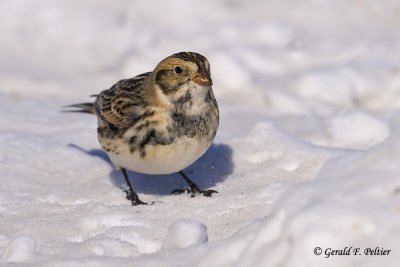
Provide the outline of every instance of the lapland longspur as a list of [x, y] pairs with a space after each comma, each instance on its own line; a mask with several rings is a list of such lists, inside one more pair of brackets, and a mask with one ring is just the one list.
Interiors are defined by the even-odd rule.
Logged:
[[[209, 62], [204, 56], [193, 52], [181, 52], [172, 55], [161, 61], [152, 72], [144, 73], [132, 78], [119, 81], [110, 88], [97, 95], [94, 103], [82, 103], [69, 106], [76, 109], [71, 111], [96, 114], [98, 119], [98, 140], [115, 166], [120, 169], [129, 188], [126, 192], [127, 198], [134, 205], [147, 204], [140, 200], [128, 178], [127, 170], [148, 174], [169, 174], [178, 172], [187, 183], [192, 196], [199, 194], [210, 196], [218, 191], [212, 190], [202, 190], [181, 171], [194, 162], [205, 153], [211, 144], [216, 134], [219, 122], [219, 110], [213, 93]], [[181, 193], [185, 190], [175, 190]]]

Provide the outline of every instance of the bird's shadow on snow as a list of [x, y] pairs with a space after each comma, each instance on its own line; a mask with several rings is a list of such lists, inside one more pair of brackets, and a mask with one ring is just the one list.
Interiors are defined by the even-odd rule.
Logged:
[[[218, 183], [223, 181], [233, 172], [234, 166], [232, 158], [233, 151], [232, 151], [231, 147], [225, 144], [212, 144], [206, 153], [198, 160], [183, 171], [186, 175], [202, 189], [207, 189], [212, 187]], [[158, 195], [169, 195], [174, 190], [187, 188], [187, 185], [178, 173], [166, 175], [149, 175], [130, 171], [128, 174], [134, 190], [139, 193]], [[69, 146], [77, 149], [89, 155], [100, 158], [112, 166], [114, 166], [107, 155], [103, 150], [99, 149], [86, 150], [74, 144], [70, 144]], [[119, 188], [126, 188], [127, 186], [123, 176], [120, 171], [113, 168], [109, 176], [112, 183]]]

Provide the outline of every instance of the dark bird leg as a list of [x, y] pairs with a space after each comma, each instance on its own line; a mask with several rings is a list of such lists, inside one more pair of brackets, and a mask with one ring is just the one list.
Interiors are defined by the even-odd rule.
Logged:
[[[191, 193], [191, 197], [195, 197], [196, 194], [201, 194], [207, 197], [211, 197], [213, 193], [218, 193], [217, 191], [213, 190], [203, 190], [199, 189], [197, 185], [193, 182], [181, 171], [179, 173], [188, 185], [189, 186], [189, 190], [187, 190]], [[181, 189], [177, 189], [172, 192], [172, 193], [176, 193], [179, 194], [185, 192], [185, 190]]]
[[134, 191], [130, 182], [129, 179], [128, 175], [125, 169], [121, 167], [121, 171], [124, 176], [126, 182], [129, 188], [129, 190], [125, 190], [123, 191], [127, 194], [126, 198], [131, 201], [132, 205], [133, 206], [142, 205], [146, 205], [147, 203], [141, 201], [138, 196], [136, 192]]

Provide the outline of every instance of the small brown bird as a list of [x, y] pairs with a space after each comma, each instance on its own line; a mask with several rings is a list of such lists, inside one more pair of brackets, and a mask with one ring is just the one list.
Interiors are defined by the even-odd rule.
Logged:
[[[103, 91], [97, 96], [94, 103], [82, 103], [69, 106], [76, 109], [71, 111], [96, 114], [98, 119], [98, 140], [115, 166], [120, 169], [129, 188], [126, 192], [127, 198], [134, 205], [147, 204], [140, 200], [128, 178], [127, 170], [148, 174], [169, 174], [178, 172], [188, 184], [192, 197], [198, 194], [210, 197], [216, 190], [200, 190], [182, 171], [204, 154], [211, 144], [216, 134], [219, 122], [219, 110], [213, 93], [209, 62], [204, 56], [193, 52], [181, 52], [168, 57], [161, 61], [153, 71], [141, 74], [135, 77], [119, 81], [109, 89]], [[173, 192], [183, 192], [186, 190], [178, 189]]]

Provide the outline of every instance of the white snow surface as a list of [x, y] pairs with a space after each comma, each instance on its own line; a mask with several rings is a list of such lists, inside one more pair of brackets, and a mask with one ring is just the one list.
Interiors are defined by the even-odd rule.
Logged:
[[208, 240], [207, 228], [206, 225], [196, 221], [182, 219], [178, 221], [171, 225], [169, 229], [166, 237], [163, 244], [163, 248], [168, 249], [181, 249], [198, 244], [207, 242]]
[[[400, 2], [395, 0], [310, 0], [132, 1], [2, 0], [0, 7], [0, 265], [19, 266], [205, 266], [400, 266], [400, 81]], [[96, 140], [96, 118], [85, 114], [61, 113], [62, 106], [91, 100], [89, 96], [109, 87], [118, 80], [152, 70], [161, 59], [179, 51], [197, 51], [210, 60], [215, 93], [221, 111], [221, 123], [215, 142], [204, 156], [184, 171], [201, 187], [219, 191], [211, 198], [169, 194], [173, 189], [185, 187], [185, 183], [178, 175], [154, 176], [129, 172], [130, 177], [141, 199], [155, 204], [134, 207], [125, 199], [123, 175], [114, 168]], [[328, 255], [329, 249], [342, 251], [347, 247], [360, 248], [361, 255]], [[390, 250], [389, 255], [364, 255], [366, 248]], [[315, 255], [315, 247], [320, 247], [322, 255]]]

